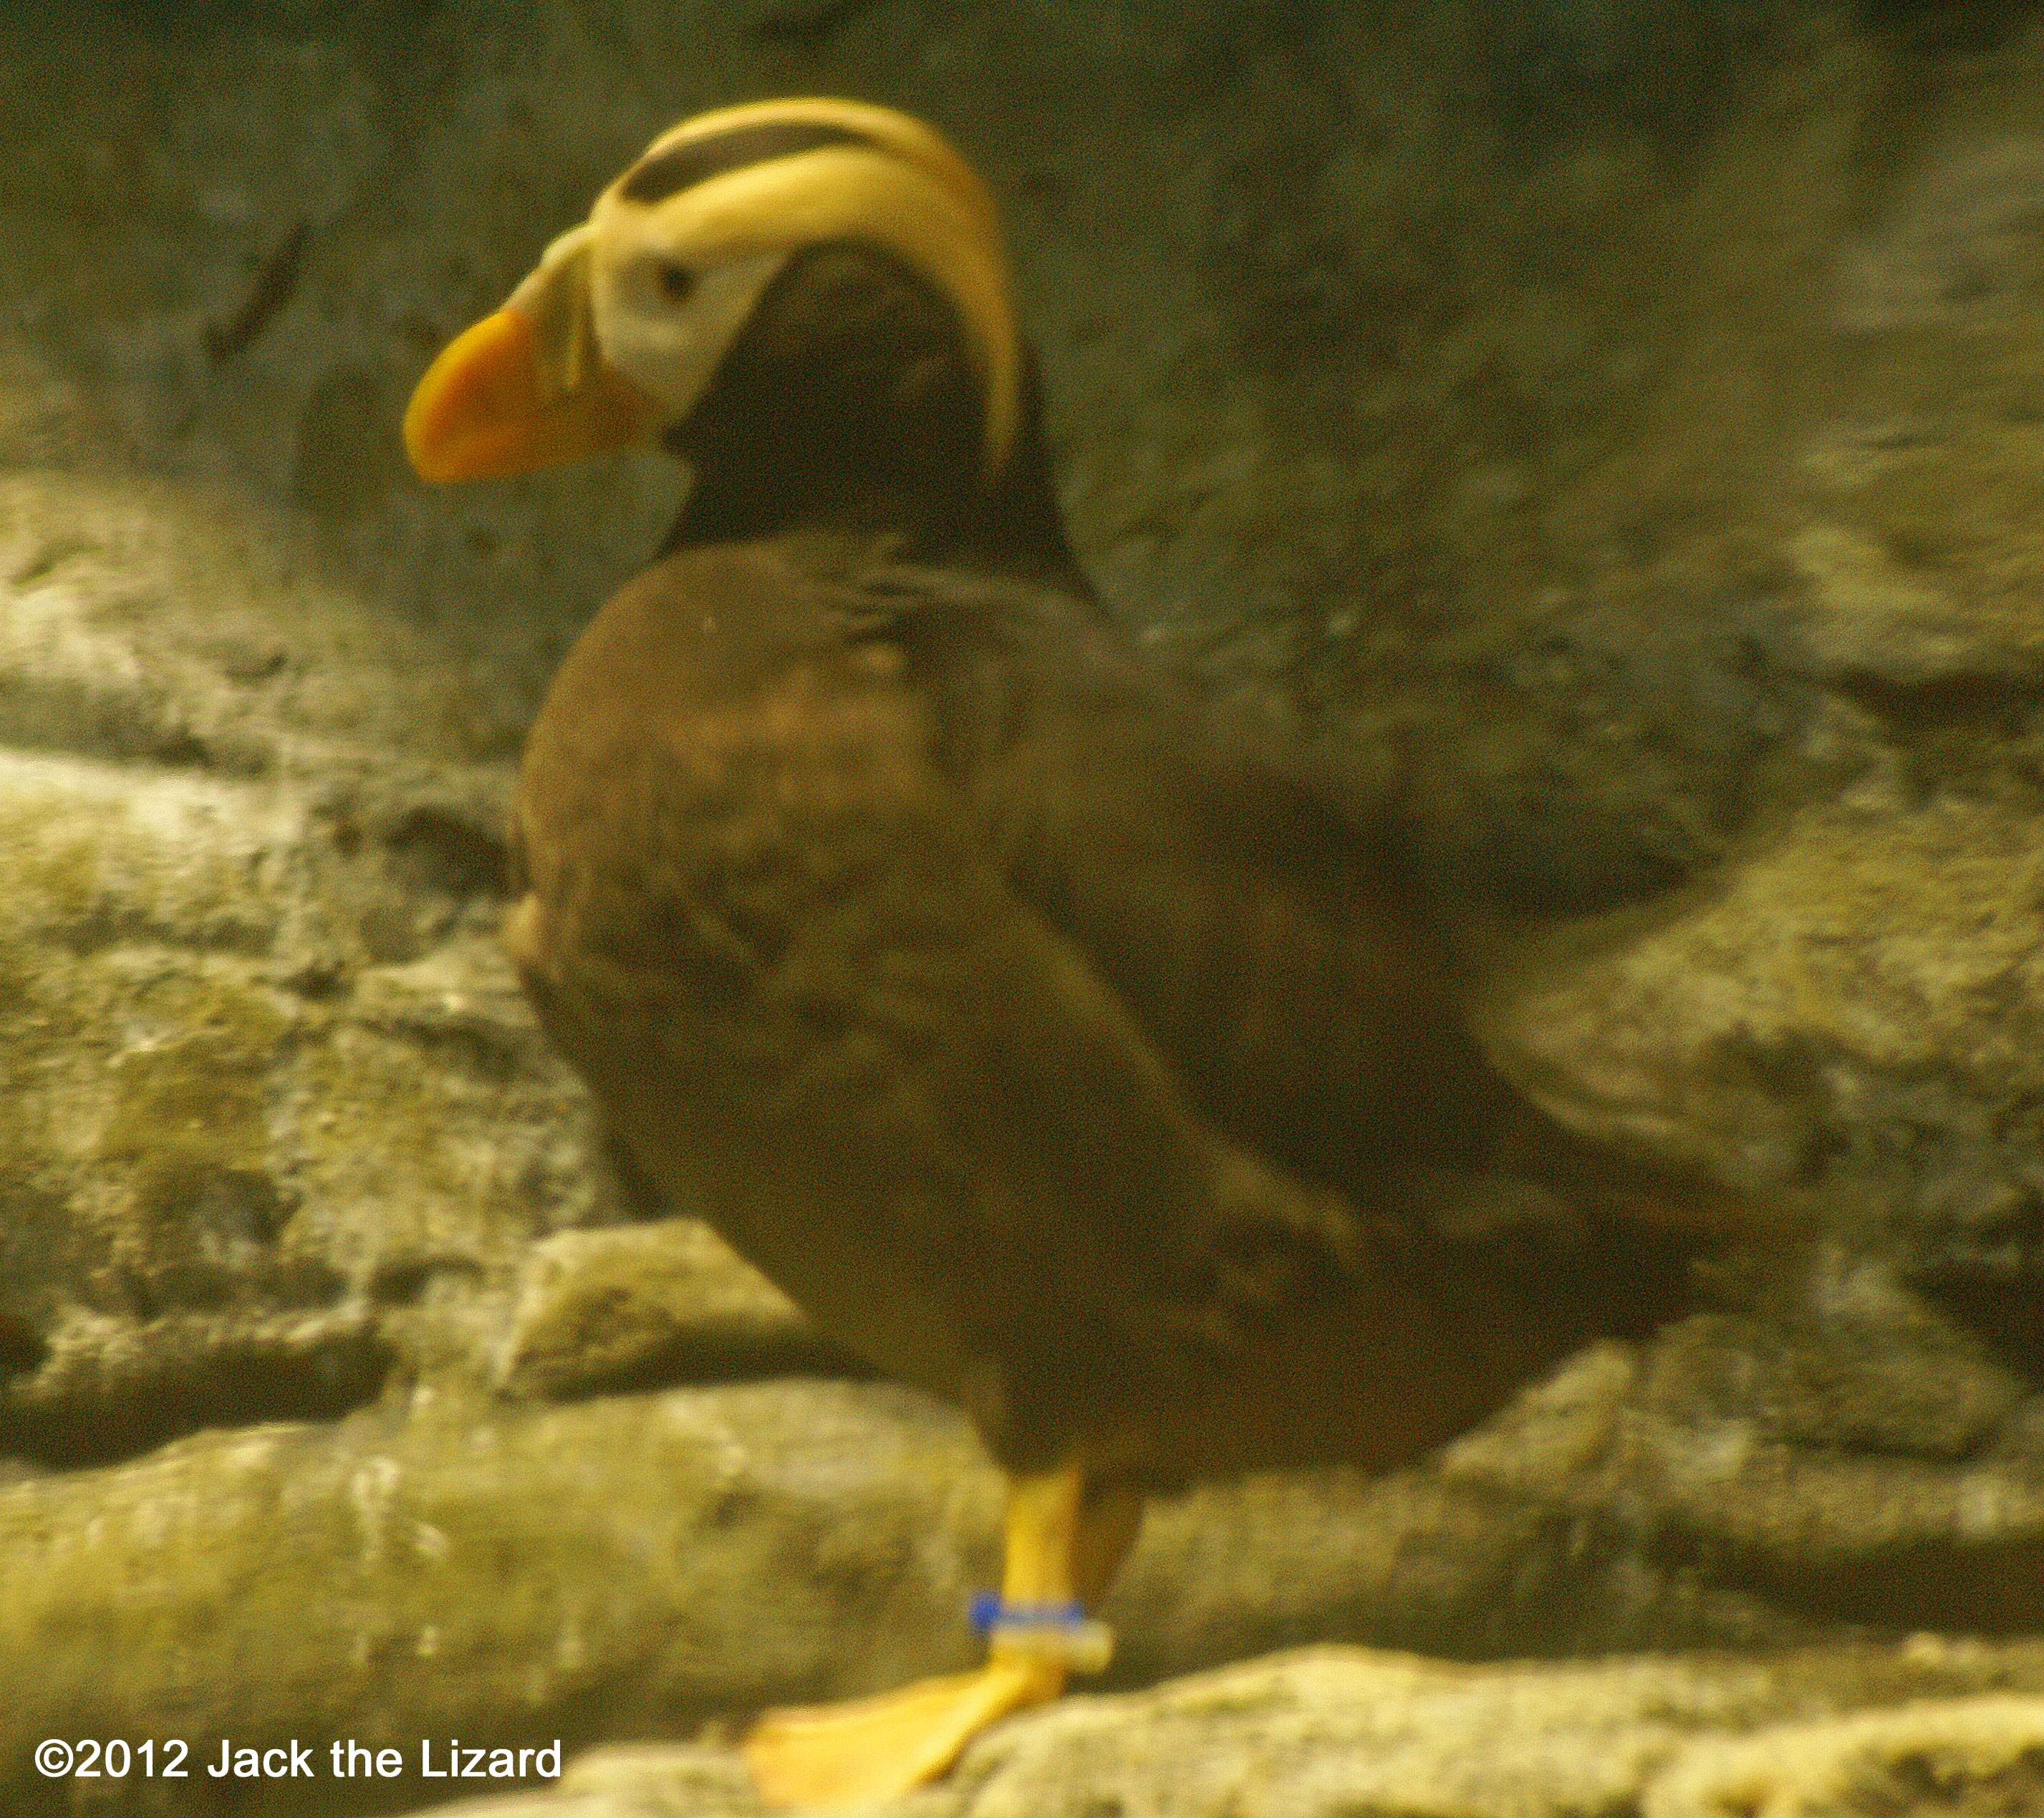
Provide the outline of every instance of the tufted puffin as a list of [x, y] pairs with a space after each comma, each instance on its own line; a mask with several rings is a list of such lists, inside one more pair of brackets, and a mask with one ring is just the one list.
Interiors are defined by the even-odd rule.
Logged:
[[1693, 1255], [1727, 1217], [1712, 1186], [1577, 1137], [1500, 1077], [1471, 1031], [1457, 961], [1395, 824], [1117, 635], [1074, 559], [1051, 484], [1032, 358], [1016, 329], [997, 213], [980, 180], [933, 130], [878, 106], [805, 98], [717, 110], [659, 136], [494, 312], [450, 344], [420, 382], [404, 425], [411, 460], [432, 482], [501, 476], [635, 440], [658, 442], [691, 471], [686, 502], [659, 556], [600, 610], [565, 662], [528, 737], [516, 800], [508, 949], [548, 1036], [586, 1081], [632, 1165], [672, 1206], [703, 1216], [830, 1333], [886, 1371], [962, 1408], [1010, 1482], [1004, 1585], [975, 1614], [992, 1639], [982, 1668], [849, 1705], [769, 1714], [743, 1744], [763, 1793], [790, 1804], [882, 1796], [942, 1774], [974, 1732], [1100, 1662], [1110, 1639], [1089, 1613], [1135, 1537], [1145, 1496], [1205, 1477], [1331, 1460], [1389, 1468], [1465, 1431], [1593, 1336], [1645, 1334], [1686, 1305]]

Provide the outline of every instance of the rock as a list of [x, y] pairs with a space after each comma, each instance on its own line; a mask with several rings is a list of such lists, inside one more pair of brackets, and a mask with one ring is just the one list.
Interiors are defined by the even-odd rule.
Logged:
[[1693, 1743], [1654, 1784], [1642, 1803], [1642, 1818], [1709, 1818], [1741, 1806], [1769, 1818], [1803, 1818], [1840, 1812], [1874, 1814], [1925, 1808], [1931, 1800], [1950, 1808], [2019, 1812], [2044, 1804], [2044, 1780], [2038, 1765], [2044, 1747], [2044, 1699], [2034, 1694], [1926, 1701], [1821, 1721], [1775, 1725], [1739, 1739]]
[[609, 1747], [577, 1759], [555, 1788], [494, 1797], [481, 1797], [430, 1808], [450, 1818], [748, 1818], [763, 1811], [741, 1760], [729, 1751], [659, 1746]]
[[562, 1232], [534, 1246], [528, 1259], [498, 1379], [505, 1389], [551, 1398], [637, 1386], [651, 1382], [782, 1375], [861, 1375], [867, 1373], [860, 1361], [820, 1337], [788, 1299], [696, 1220], [675, 1218], [639, 1228]]
[[[44, 1733], [179, 1735], [209, 1749], [224, 1735], [265, 1747], [308, 1735], [414, 1751], [421, 1738], [455, 1736], [493, 1747], [677, 1735], [776, 1702], [851, 1695], [963, 1665], [974, 1651], [964, 1605], [995, 1570], [997, 1482], [959, 1417], [891, 1387], [790, 1382], [612, 1397], [559, 1409], [485, 1409], [465, 1396], [421, 1390], [331, 1423], [191, 1436], [130, 1463], [0, 1486], [2, 1761], [21, 1762]], [[1609, 1549], [1584, 1512], [1546, 1508], [1465, 1451], [1438, 1482], [1415, 1473], [1374, 1483], [1343, 1472], [1210, 1487], [1158, 1509], [1105, 1612], [1120, 1637], [1111, 1685], [1135, 1685], [1320, 1635], [1394, 1635], [1468, 1652], [1596, 1646], [1600, 1635], [1787, 1636], [1791, 1632], [1671, 1582], [1654, 1591]], [[1616, 1427], [1633, 1373], [1615, 1353], [1573, 1389], [1530, 1398], [1514, 1415], [1537, 1436], [1590, 1410], [1587, 1432]], [[0, 1786], [17, 1810], [51, 1793], [26, 1780]], [[1486, 1440], [1494, 1461], [1510, 1451], [1510, 1422]]]
[[[0, 1446], [54, 1462], [113, 1457], [202, 1424], [333, 1412], [373, 1397], [394, 1355], [432, 1348], [432, 1311], [413, 1305], [432, 1278], [474, 1286], [494, 1266], [505, 1294], [524, 1239], [589, 1204], [576, 1176], [573, 1089], [545, 1050], [491, 940], [461, 926], [486, 894], [465, 884], [402, 884], [390, 843], [367, 834], [352, 855], [340, 849], [305, 784], [169, 768], [130, 774], [100, 759], [0, 751], [0, 842], [11, 884], [0, 917], [0, 1071], [9, 1084], [0, 1117], [0, 1178], [11, 1184], [0, 1324], [17, 1337], [0, 1400]], [[442, 921], [431, 959], [380, 965], [361, 925], [381, 905]]]
[[[860, 1690], [961, 1662], [970, 1648], [964, 1600], [988, 1570], [996, 1503], [993, 1480], [958, 1420], [893, 1389], [755, 1386], [594, 1402], [571, 1409], [495, 1413], [425, 1391], [325, 1426], [263, 1426], [184, 1438], [131, 1463], [0, 1485], [0, 1801], [23, 1814], [67, 1810], [66, 1786], [36, 1779], [29, 1751], [45, 1735], [182, 1738], [209, 1757], [224, 1736], [260, 1749], [298, 1739], [401, 1747], [414, 1797], [421, 1739], [578, 1747], [605, 1735], [667, 1735], [774, 1700]], [[213, 1793], [196, 1773], [190, 1785], [159, 1784], [163, 1810], [211, 1811]], [[321, 1775], [294, 1809], [355, 1810], [348, 1788]], [[776, 1620], [761, 1624], [756, 1599], [773, 1586]]]
[[[1900, 1167], [1881, 1165], [1889, 1132], [1876, 1109], [1934, 1076], [1944, 1103], [1929, 1103], [1908, 1140], [2025, 1179], [2025, 1140], [1998, 1143], [1987, 1132], [2034, 1092], [2038, 1068], [2034, 1048], [2019, 1035], [2038, 999], [2038, 817], [2025, 807], [1946, 795], [1912, 806], [1874, 786], [1803, 812], [1689, 903], [1591, 951], [1573, 936], [1556, 942], [1554, 961], [1535, 952], [1496, 999], [1492, 1040], [1550, 1105], [1584, 1128], [1692, 1152], [1762, 1191], [1804, 1184], [1826, 1168], [1877, 1175], [1883, 1191], [1911, 1190]], [[1927, 1175], [1920, 1147], [1910, 1167]]]
[[[2044, 1669], [2034, 1646], [1911, 1665], [1873, 1651], [1792, 1654], [1766, 1663], [1688, 1657], [1561, 1666], [1462, 1667], [1346, 1648], [1306, 1650], [1115, 1698], [1076, 1698], [1009, 1720], [973, 1745], [948, 1783], [902, 1801], [858, 1808], [923, 1818], [1074, 1818], [1108, 1809], [1136, 1817], [1332, 1818], [1335, 1813], [1390, 1810], [1423, 1818], [1558, 1818], [1585, 1812], [1639, 1808], [1650, 1818], [1713, 1818], [1734, 1808], [1785, 1818], [1916, 1809], [1906, 1801], [1932, 1785], [1941, 1798], [2014, 1812], [2036, 1781], [2034, 1756], [2044, 1713]], [[642, 1747], [600, 1750], [571, 1763], [557, 1788], [433, 1808], [458, 1818], [748, 1818], [762, 1809], [721, 1752]]]
[[[372, 1309], [360, 1305], [301, 1313], [183, 1313], [137, 1320], [70, 1311], [45, 1337], [35, 1337], [0, 1399], [0, 1451], [59, 1466], [86, 1464], [136, 1453], [198, 1428], [337, 1415], [375, 1399], [396, 1359]], [[322, 1298], [339, 1297], [320, 1282]]]
[[2044, 178], [2044, 135], [2024, 122], [1973, 143], [1934, 143], [1893, 190], [1872, 231], [1845, 242], [1840, 249], [1835, 306], [1837, 325], [1848, 334], [1873, 335], [1958, 324], [1977, 329], [1992, 327], [2016, 309], [2038, 275], [2037, 253], [2030, 233], [2037, 194]]
[[2044, 669], [2044, 629], [2015, 601], [1984, 606], [1961, 602], [1922, 573], [1915, 573], [1862, 538], [1833, 525], [1813, 525], [1792, 540], [1788, 552], [1812, 585], [1811, 617], [1806, 631], [1817, 674], [1828, 681], [1870, 682], [1899, 690], [1986, 681], [2012, 686], [2034, 682]]

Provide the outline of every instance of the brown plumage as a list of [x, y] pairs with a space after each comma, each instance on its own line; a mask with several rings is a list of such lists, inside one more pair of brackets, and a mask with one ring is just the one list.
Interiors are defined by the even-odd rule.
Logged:
[[[1581, 1141], [1512, 1089], [1484, 1057], [1396, 832], [1267, 734], [1235, 722], [1128, 647], [1093, 606], [1050, 490], [1029, 363], [989, 293], [999, 247], [942, 270], [895, 223], [943, 202], [957, 236], [991, 236], [992, 209], [942, 144], [908, 121], [836, 102], [790, 102], [709, 117], [663, 138], [532, 280], [423, 381], [408, 429], [422, 471], [454, 478], [591, 445], [578, 401], [611, 414], [603, 437], [655, 433], [694, 469], [694, 486], [664, 555], [602, 609], [564, 665], [529, 739], [515, 818], [522, 891], [507, 940], [548, 1032], [588, 1081], [637, 1167], [674, 1206], [705, 1216], [832, 1334], [887, 1371], [963, 1406], [1018, 1487], [1009, 1595], [1094, 1595], [1132, 1534], [1139, 1493], [1208, 1474], [1334, 1459], [1393, 1466], [1464, 1430], [1591, 1336], [1644, 1332], [1685, 1303], [1688, 1255], [1723, 1212], [1713, 1191]], [[885, 1787], [940, 1769], [976, 1724], [1062, 1681], [999, 1643], [989, 1669], [844, 1717], [783, 1721], [755, 1746], [769, 1789], [797, 1797]], [[615, 319], [635, 294], [694, 308], [736, 259], [753, 259], [686, 343], [686, 383], [650, 364], [664, 328]], [[512, 348], [527, 317], [544, 325], [527, 402], [500, 408]], [[725, 184], [762, 169], [782, 186], [735, 240]], [[505, 459], [470, 459], [506, 416], [542, 426]], [[548, 290], [582, 261], [590, 303]], [[1031, 1487], [1062, 1483], [1062, 1516], [1042, 1516]]]
[[1646, 1182], [1558, 1130], [1497, 1079], [1466, 1032], [1447, 959], [1415, 915], [1395, 847], [1132, 657], [1073, 600], [959, 569], [888, 569], [859, 540], [783, 538], [677, 551], [607, 605], [564, 666], [528, 746], [517, 821], [528, 890], [512, 924], [512, 951], [551, 1035], [590, 1081], [639, 1163], [676, 1205], [701, 1210], [829, 1330], [888, 1370], [962, 1403], [1011, 1470], [1042, 1470], [1074, 1454], [1153, 1479], [1320, 1457], [1393, 1464], [1459, 1431], [1593, 1332], [1649, 1327], [1680, 1295], [1679, 1253], [1642, 1223]]

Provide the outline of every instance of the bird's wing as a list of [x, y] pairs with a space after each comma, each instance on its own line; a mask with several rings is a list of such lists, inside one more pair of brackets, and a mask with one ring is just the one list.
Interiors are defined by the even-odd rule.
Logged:
[[[1181, 1082], [1200, 1114], [1224, 1136], [1302, 1180], [1363, 1204], [1386, 1195], [1448, 1242], [1496, 1247], [1542, 1225], [1570, 1242], [1612, 1242], [1614, 1230], [1709, 1240], [1745, 1231], [1751, 1209], [1699, 1171], [1576, 1136], [1499, 1074], [1473, 1032], [1462, 994], [1469, 981], [1404, 831], [1383, 805], [1343, 786], [1279, 732], [1218, 709], [1191, 684], [1136, 652], [1087, 605], [1060, 592], [953, 571], [897, 571], [861, 578], [862, 594], [910, 660], [932, 713], [938, 759], [956, 779], [1009, 888], [1114, 988]], [[1511, 1190], [1466, 1188], [1477, 1176], [1518, 1182]]]
[[[1523, 1196], [1470, 1239], [1453, 1228], [1496, 1133], [1484, 1109], [1509, 1100], [1462, 1028], [1451, 986], [1374, 836], [1122, 649], [1069, 598], [1000, 583], [824, 572], [782, 548], [678, 553], [637, 578], [603, 610], [564, 665], [528, 744], [517, 809], [526, 895], [509, 918], [508, 941], [545, 1024], [663, 1193], [701, 1210], [829, 1331], [891, 1372], [964, 1401], [1011, 1465], [1085, 1424], [1142, 1427], [1150, 1401], [1198, 1401], [1229, 1363], [1303, 1327], [1385, 1332], [1416, 1347], [1431, 1304], [1467, 1305], [1503, 1233], [1544, 1258], [1546, 1197]], [[1550, 1284], [1537, 1266], [1497, 1305], [1543, 1306]], [[1443, 1353], [1439, 1382], [1460, 1382], [1462, 1366]]]
[[[1074, 940], [1024, 902], [989, 855], [984, 817], [944, 754], [947, 716], [875, 603], [825, 584], [783, 551], [735, 548], [678, 554], [636, 579], [599, 614], [563, 667], [527, 747], [517, 817], [524, 895], [509, 919], [507, 941], [551, 1036], [590, 1081], [609, 1117], [664, 1193], [705, 1213], [825, 1327], [890, 1371], [966, 1401], [1011, 1461], [1027, 1459], [1028, 1434], [1062, 1431], [1055, 1385], [1158, 1382], [1189, 1342], [1185, 1236], [1238, 1171], [1135, 1011]], [[1075, 1333], [1092, 1335], [1091, 1366], [1074, 1374], [1058, 1357]], [[1306, 1197], [1270, 1176], [1273, 1193], [1303, 1205]]]
[[859, 582], [876, 632], [901, 648], [932, 717], [934, 760], [954, 782], [993, 863], [1016, 902], [1074, 948], [1128, 1006], [1208, 1121], [1232, 1140], [1305, 1177], [1347, 1191], [1384, 1165], [1466, 1166], [1486, 1155], [1505, 1087], [1482, 1055], [1462, 1014], [1455, 960], [1427, 914], [1398, 830], [1384, 813], [1338, 794], [1281, 736], [1217, 709], [1190, 685], [1134, 651], [1089, 606], [1061, 593], [950, 571], [893, 571]]

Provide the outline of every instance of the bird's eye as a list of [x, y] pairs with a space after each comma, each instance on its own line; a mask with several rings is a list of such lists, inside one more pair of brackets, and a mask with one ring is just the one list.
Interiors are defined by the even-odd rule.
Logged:
[[654, 267], [655, 283], [662, 296], [669, 302], [677, 304], [686, 302], [693, 294], [697, 281], [696, 274], [686, 266], [671, 260], [663, 260]]

